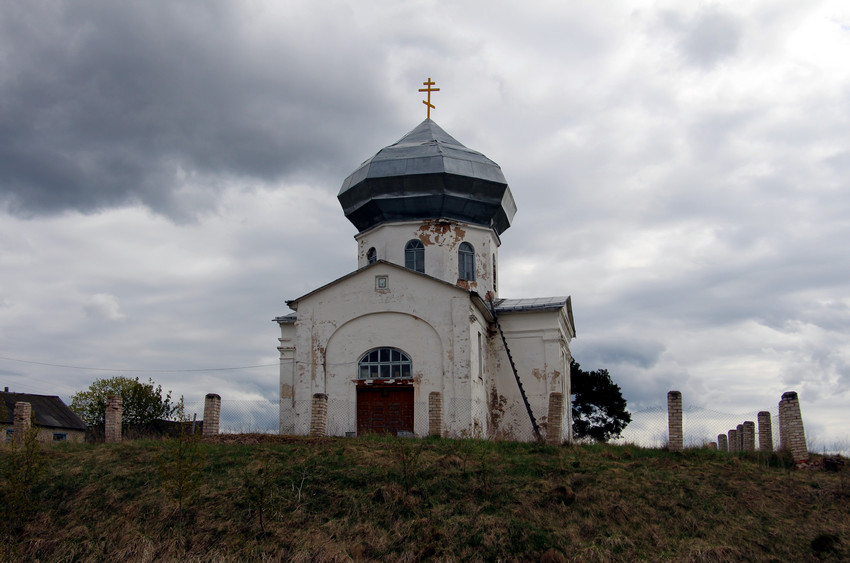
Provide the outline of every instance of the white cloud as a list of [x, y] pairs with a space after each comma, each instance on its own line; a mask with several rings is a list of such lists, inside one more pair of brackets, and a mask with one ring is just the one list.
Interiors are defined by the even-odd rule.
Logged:
[[214, 2], [190, 7], [92, 1], [69, 4], [7, 2], [0, 12], [0, 48], [11, 54], [0, 62], [0, 94], [8, 106], [0, 120], [4, 174], [0, 181], [0, 356], [60, 365], [101, 368], [103, 372], [0, 360], [0, 375], [19, 390], [69, 395], [99, 376], [141, 372], [191, 400], [216, 391], [224, 397], [276, 396], [277, 331], [270, 319], [287, 310], [284, 303], [355, 268], [354, 232], [335, 200], [340, 183], [360, 162], [400, 137], [425, 117], [417, 90], [428, 75], [437, 81], [435, 120], [457, 139], [500, 163], [520, 207], [513, 226], [502, 235], [500, 289], [505, 298], [572, 294], [578, 334], [572, 350], [585, 369], [608, 367], [633, 404], [663, 404], [667, 389], [679, 388], [688, 403], [709, 402], [722, 412], [775, 405], [784, 390], [799, 390], [807, 425], [825, 440], [846, 439], [846, 417], [838, 406], [850, 398], [850, 262], [842, 242], [850, 238], [848, 178], [850, 14], [841, 2], [643, 2], [625, 7], [593, 3], [423, 2], [244, 3]]
[[105, 293], [99, 293], [90, 297], [84, 305], [84, 309], [90, 317], [113, 321], [122, 320], [127, 317], [121, 311], [118, 300], [115, 296]]

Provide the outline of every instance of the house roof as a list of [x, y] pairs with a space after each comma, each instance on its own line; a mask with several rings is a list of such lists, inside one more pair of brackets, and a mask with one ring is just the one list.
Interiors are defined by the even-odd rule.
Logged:
[[383, 222], [441, 218], [458, 220], [491, 228], [499, 235], [509, 227], [516, 211], [516, 205], [500, 167], [486, 156], [461, 144], [430, 119], [426, 119], [397, 142], [384, 148], [360, 165], [343, 183], [338, 196], [346, 217], [362, 232]]
[[51, 396], [9, 392], [0, 392], [5, 408], [3, 424], [14, 424], [14, 408], [16, 402], [25, 402], [30, 403], [35, 417], [35, 424], [46, 427], [80, 430], [86, 430], [86, 424], [57, 396]]

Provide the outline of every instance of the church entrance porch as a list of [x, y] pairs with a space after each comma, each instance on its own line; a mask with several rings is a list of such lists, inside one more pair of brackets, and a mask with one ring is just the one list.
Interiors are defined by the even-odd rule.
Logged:
[[361, 436], [370, 433], [388, 433], [398, 436], [399, 432], [408, 432], [412, 434], [414, 430], [414, 390], [412, 385], [386, 385], [374, 384], [366, 386], [361, 384], [357, 389], [357, 435]]

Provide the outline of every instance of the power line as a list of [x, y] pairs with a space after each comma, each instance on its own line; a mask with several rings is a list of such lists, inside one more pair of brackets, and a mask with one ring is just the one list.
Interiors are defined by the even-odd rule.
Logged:
[[181, 373], [236, 370], [278, 366], [279, 363], [244, 366], [211, 368], [185, 369], [138, 369], [116, 368], [105, 368], [81, 366], [43, 362], [0, 356], [0, 360], [5, 360], [28, 364], [83, 370], [96, 371], [121, 372], [144, 373]]

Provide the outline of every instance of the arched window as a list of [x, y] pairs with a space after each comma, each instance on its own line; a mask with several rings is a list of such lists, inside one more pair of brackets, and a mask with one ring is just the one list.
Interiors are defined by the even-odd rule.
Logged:
[[367, 263], [370, 264], [374, 263], [377, 259], [377, 255], [375, 247], [371, 247], [367, 252]]
[[411, 372], [411, 362], [409, 356], [405, 353], [398, 349], [385, 347], [372, 350], [366, 353], [360, 360], [358, 366], [358, 375], [359, 379], [408, 379], [412, 377]]
[[474, 248], [469, 242], [464, 242], [459, 246], [458, 255], [458, 275], [459, 279], [471, 281], [475, 281], [474, 258]]
[[420, 240], [414, 239], [408, 242], [405, 247], [405, 267], [415, 271], [424, 273], [424, 245]]

